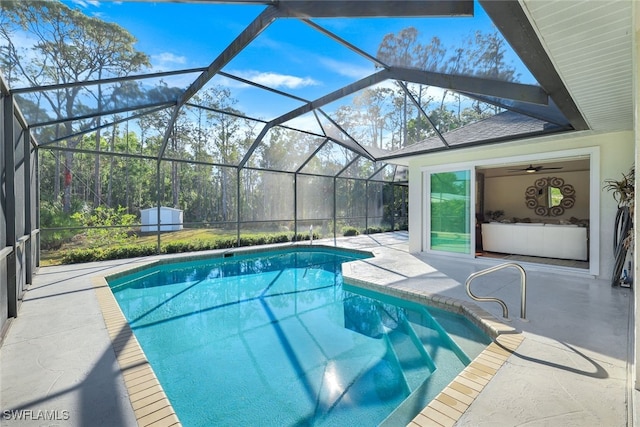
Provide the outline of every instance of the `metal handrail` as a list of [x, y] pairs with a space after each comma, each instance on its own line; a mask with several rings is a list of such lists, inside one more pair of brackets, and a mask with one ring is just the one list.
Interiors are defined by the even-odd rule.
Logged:
[[470, 287], [471, 282], [476, 278], [496, 271], [511, 267], [518, 269], [520, 271], [521, 281], [521, 319], [526, 320], [526, 273], [523, 267], [516, 263], [506, 263], [498, 265], [470, 274], [465, 283], [467, 293], [473, 300], [481, 302], [497, 302], [502, 306], [504, 319], [508, 319], [508, 309], [506, 304], [500, 299], [492, 297], [478, 297], [471, 292]]

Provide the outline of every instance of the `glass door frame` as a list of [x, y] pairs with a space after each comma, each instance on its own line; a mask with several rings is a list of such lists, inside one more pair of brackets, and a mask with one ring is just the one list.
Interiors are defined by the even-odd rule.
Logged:
[[463, 254], [451, 252], [435, 251], [430, 249], [430, 177], [431, 173], [452, 172], [468, 169], [471, 173], [470, 222], [475, 220], [474, 210], [476, 203], [476, 171], [478, 167], [497, 166], [516, 163], [528, 163], [532, 162], [570, 160], [580, 158], [589, 158], [589, 219], [590, 223], [588, 234], [589, 256], [589, 264], [588, 275], [595, 277], [600, 275], [600, 265], [601, 217], [600, 208], [602, 191], [600, 174], [601, 155], [599, 146], [587, 146], [578, 148], [569, 148], [556, 151], [546, 151], [516, 155], [506, 155], [502, 157], [489, 157], [449, 164], [423, 166], [419, 168], [422, 175], [421, 202], [420, 239], [422, 252], [443, 255], [465, 258], [476, 258], [475, 253], [476, 237], [473, 231], [471, 238], [471, 254]]
[[[422, 232], [422, 251], [428, 253], [459, 257], [468, 258], [475, 258], [476, 237], [475, 232], [476, 180], [476, 169], [474, 164], [468, 163], [469, 164], [446, 165], [438, 167], [430, 167], [422, 169], [423, 199]], [[434, 174], [449, 173], [455, 172], [467, 172], [469, 177], [468, 198], [468, 206], [466, 215], [467, 227], [469, 231], [469, 253], [438, 250], [432, 249], [431, 232], [431, 179]]]

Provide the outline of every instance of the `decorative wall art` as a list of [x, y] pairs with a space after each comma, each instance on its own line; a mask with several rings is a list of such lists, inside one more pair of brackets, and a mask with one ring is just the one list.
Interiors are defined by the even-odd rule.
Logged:
[[538, 178], [532, 186], [528, 187], [525, 192], [525, 200], [527, 207], [534, 209], [536, 215], [543, 216], [559, 216], [564, 214], [565, 210], [573, 207], [575, 203], [575, 190], [573, 186], [565, 183], [562, 178], [554, 177]]

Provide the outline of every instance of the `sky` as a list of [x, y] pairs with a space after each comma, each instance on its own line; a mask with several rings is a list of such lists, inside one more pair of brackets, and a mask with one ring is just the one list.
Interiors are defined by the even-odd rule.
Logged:
[[[237, 4], [198, 4], [163, 2], [75, 0], [62, 0], [68, 6], [82, 10], [85, 14], [118, 24], [128, 30], [138, 41], [135, 47], [149, 55], [153, 71], [166, 71], [208, 66], [222, 51], [266, 7], [261, 5]], [[279, 19], [264, 31], [224, 67], [224, 71], [311, 101], [377, 71], [373, 63], [303, 23], [292, 19]], [[384, 36], [410, 26], [418, 28], [422, 43], [426, 43], [435, 35], [441, 38], [445, 46], [458, 46], [477, 29], [491, 33], [494, 28], [480, 6], [476, 4], [475, 18], [421, 18], [391, 19], [383, 18], [349, 19], [333, 18], [313, 21], [374, 56]], [[231, 88], [233, 97], [238, 100], [237, 108], [252, 117], [271, 119], [302, 104], [263, 92], [221, 77], [215, 77], [210, 84]], [[198, 75], [189, 75], [164, 79], [171, 85], [187, 87]]]

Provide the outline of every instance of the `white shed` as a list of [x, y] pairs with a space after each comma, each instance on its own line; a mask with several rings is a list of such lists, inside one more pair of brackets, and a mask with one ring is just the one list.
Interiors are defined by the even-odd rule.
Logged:
[[[167, 207], [160, 207], [160, 231], [175, 231], [183, 229], [183, 210]], [[155, 207], [141, 210], [141, 232], [156, 232], [158, 229], [157, 222], [158, 208]]]

